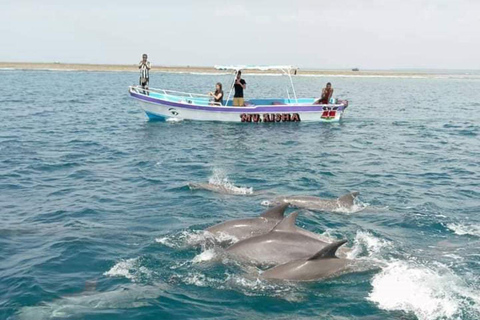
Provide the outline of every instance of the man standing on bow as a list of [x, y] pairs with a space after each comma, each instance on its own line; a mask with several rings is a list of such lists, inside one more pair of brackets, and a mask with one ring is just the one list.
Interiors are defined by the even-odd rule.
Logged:
[[149, 72], [151, 68], [151, 63], [146, 59], [148, 58], [147, 54], [143, 54], [142, 59], [139, 64], [140, 76], [140, 78], [139, 83], [142, 88], [148, 90], [149, 80]]

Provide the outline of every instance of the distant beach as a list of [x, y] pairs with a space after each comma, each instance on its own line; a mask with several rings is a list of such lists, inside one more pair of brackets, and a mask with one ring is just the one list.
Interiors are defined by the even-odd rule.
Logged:
[[[462, 72], [421, 71], [415, 70], [410, 71], [386, 70], [361, 70], [357, 71], [349, 70], [338, 70], [304, 69], [298, 68], [297, 76], [341, 76], [352, 77], [356, 76], [363, 77], [417, 77], [421, 78], [440, 77], [456, 75], [469, 75]], [[8, 62], [0, 62], [0, 69], [29, 70], [47, 70], [70, 71], [117, 72], [137, 72], [138, 68], [136, 64], [127, 65], [87, 64], [65, 63], [52, 63]], [[228, 72], [224, 70], [218, 70], [212, 67], [188, 66], [157, 66], [154, 64], [151, 72], [168, 73], [173, 73], [224, 74]], [[263, 74], [275, 74], [281, 72], [275, 71], [271, 71], [265, 72], [253, 70], [247, 70], [243, 73], [254, 74], [258, 73]]]

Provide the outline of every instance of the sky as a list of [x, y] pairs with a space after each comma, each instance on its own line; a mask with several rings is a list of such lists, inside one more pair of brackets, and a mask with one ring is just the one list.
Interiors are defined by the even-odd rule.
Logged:
[[286, 64], [306, 68], [331, 69], [349, 69], [355, 67], [363, 69], [480, 69], [480, 0], [323, 0], [271, 1], [185, 0], [165, 1], [85, 0], [81, 1], [37, 0], [0, 0], [0, 62], [44, 62], [118, 64], [133, 64], [140, 60], [142, 53], [147, 53], [153, 65], [174, 66], [211, 66], [219, 64], [261, 64], [265, 65]]

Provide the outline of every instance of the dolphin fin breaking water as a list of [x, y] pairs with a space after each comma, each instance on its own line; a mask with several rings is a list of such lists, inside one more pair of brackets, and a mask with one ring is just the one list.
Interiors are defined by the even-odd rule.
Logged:
[[347, 243], [347, 240], [342, 240], [330, 244], [322, 249], [314, 255], [307, 260], [311, 260], [322, 259], [331, 258], [336, 258], [336, 252], [340, 246], [341, 246], [346, 243]]
[[284, 214], [289, 204], [280, 204], [262, 213], [259, 217], [233, 220], [226, 221], [207, 228], [206, 231], [211, 233], [218, 238], [226, 237], [230, 242], [232, 237], [237, 240], [243, 240], [255, 236], [265, 234], [272, 230], [284, 217]]
[[338, 248], [347, 242], [347, 240], [342, 240], [328, 245], [310, 257], [291, 261], [271, 268], [262, 273], [261, 277], [267, 279], [285, 280], [294, 281], [314, 281], [338, 275], [345, 271], [352, 261], [347, 259], [339, 258], [335, 255]]
[[339, 204], [344, 207], [350, 207], [354, 205], [354, 202], [357, 197], [359, 194], [359, 192], [356, 191], [340, 196], [338, 199]]
[[248, 238], [238, 242], [227, 248], [227, 252], [236, 258], [244, 262], [265, 265], [279, 264], [288, 262], [293, 260], [306, 259], [310, 257], [318, 251], [318, 249], [326, 246], [330, 243], [321, 240], [313, 236], [309, 236], [310, 232], [297, 227], [295, 224], [298, 212], [293, 212], [281, 221], [269, 232], [265, 234]]
[[298, 212], [294, 212], [279, 222], [271, 231], [272, 232], [296, 232], [297, 230], [296, 224], [296, 220], [298, 216]]
[[277, 197], [270, 201], [263, 201], [262, 204], [265, 205], [276, 205], [282, 203], [289, 203], [293, 207], [316, 211], [339, 212], [348, 212], [356, 210], [355, 201], [359, 194], [359, 192], [355, 191], [341, 196], [335, 199], [323, 199], [319, 197], [313, 196], [304, 196], [300, 195], [288, 196], [281, 196]]
[[284, 214], [289, 205], [289, 203], [284, 203], [273, 207], [273, 208], [266, 211], [260, 215], [261, 217], [269, 219], [273, 219], [280, 220], [284, 219]]

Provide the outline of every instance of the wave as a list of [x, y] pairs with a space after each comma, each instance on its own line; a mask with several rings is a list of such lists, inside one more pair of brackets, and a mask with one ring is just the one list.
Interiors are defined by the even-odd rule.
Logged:
[[414, 313], [418, 319], [459, 319], [467, 313], [477, 319], [480, 315], [480, 298], [478, 291], [474, 291], [470, 288], [456, 275], [444, 267], [428, 267], [414, 261], [398, 261], [390, 261], [384, 269], [372, 279], [373, 289], [368, 296], [368, 300], [377, 303], [380, 308], [387, 310], [401, 310], [408, 313]]
[[457, 223], [450, 223], [446, 225], [448, 229], [449, 229], [458, 235], [469, 235], [473, 236], [480, 237], [480, 226], [478, 225], [469, 225]]
[[[455, 319], [467, 316], [474, 319], [480, 317], [480, 296], [475, 288], [474, 280], [468, 283], [446, 266], [437, 262], [429, 264], [419, 259], [405, 258], [392, 241], [379, 237], [368, 231], [358, 231], [354, 237], [352, 250], [347, 254], [347, 258], [356, 260], [353, 272], [361, 272], [374, 269], [379, 270], [370, 281], [372, 288], [367, 296], [368, 300], [375, 303], [379, 308], [389, 311], [400, 311], [414, 314], [419, 320], [430, 319]], [[268, 296], [290, 301], [303, 301], [308, 295], [309, 287], [301, 284], [282, 282], [273, 282], [263, 279], [259, 276], [262, 271], [257, 267], [243, 265], [225, 256], [223, 248], [217, 246], [209, 247], [202, 244], [202, 250], [190, 260], [183, 263], [175, 269], [185, 269], [186, 273], [176, 274], [172, 277], [187, 285], [212, 288], [219, 290], [235, 290], [247, 296]], [[175, 247], [181, 245], [209, 241], [212, 235], [207, 232], [184, 232], [168, 237], [157, 239], [158, 242]], [[203, 269], [195, 270], [194, 265], [220, 259], [227, 268], [223, 273], [214, 275]], [[328, 229], [322, 236], [329, 236]]]
[[387, 240], [381, 239], [375, 236], [371, 233], [367, 231], [358, 231], [353, 242], [352, 250], [348, 253], [347, 258], [350, 259], [361, 259], [366, 258], [371, 259], [375, 259], [379, 261], [392, 251], [393, 247], [393, 243]]
[[220, 193], [234, 195], [253, 195], [253, 187], [245, 187], [237, 186], [232, 182], [231, 182], [226, 174], [223, 170], [219, 169], [213, 169], [213, 173], [209, 178], [207, 183], [189, 183], [188, 185], [191, 190], [199, 189], [204, 190]]
[[[209, 232], [201, 230], [202, 231], [189, 231], [185, 230], [177, 233], [156, 238], [154, 241], [170, 248], [176, 249], [190, 247], [194, 247], [203, 246], [206, 244], [214, 244], [218, 242], [222, 242], [222, 237], [218, 238], [216, 236]], [[233, 238], [227, 238], [223, 240], [223, 241], [232, 240], [236, 240]]]
[[243, 187], [235, 186], [229, 179], [227, 175], [224, 170], [218, 169], [213, 169], [213, 173], [212, 174], [209, 178], [209, 183], [215, 185], [219, 185], [231, 191], [236, 194], [253, 194], [253, 188], [251, 187]]
[[358, 198], [359, 197], [355, 198], [353, 205], [350, 207], [346, 207], [340, 206], [336, 209], [333, 210], [333, 212], [338, 213], [347, 214], [351, 214], [360, 212], [364, 210], [370, 205], [369, 203], [365, 203], [358, 199]]
[[477, 319], [480, 315], [480, 296], [474, 288], [469, 285], [446, 266], [439, 263], [428, 265], [418, 259], [411, 258], [405, 259], [398, 257], [399, 253], [392, 242], [379, 238], [367, 231], [359, 231], [356, 235], [353, 248], [347, 257], [355, 260], [360, 264], [367, 264], [379, 267], [380, 271], [371, 280], [372, 289], [367, 298], [378, 305], [382, 309], [390, 311], [401, 311], [414, 314], [419, 320], [434, 319], [457, 319], [467, 315]]
[[183, 121], [183, 119], [174, 117], [169, 117], [171, 118], [168, 118], [164, 121], [171, 123], [178, 123]]
[[59, 299], [51, 301], [45, 301], [38, 305], [34, 306], [26, 306], [21, 308], [16, 315], [14, 319], [29, 320], [65, 319], [70, 318], [80, 319], [91, 318], [93, 314], [105, 319], [107, 313], [118, 314], [118, 309], [132, 309], [144, 307], [152, 305], [165, 291], [167, 287], [163, 284], [159, 283], [154, 285], [141, 285], [135, 284], [123, 285], [111, 291], [107, 291], [99, 292], [95, 291], [60, 297]]
[[250, 277], [236, 274], [226, 273], [221, 278], [210, 276], [198, 271], [194, 271], [181, 276], [178, 275], [174, 278], [185, 284], [200, 287], [214, 288], [218, 290], [235, 290], [247, 296], [258, 296], [262, 297], [266, 295], [292, 302], [299, 302], [305, 300], [307, 294], [299, 290], [299, 289], [295, 284], [287, 283], [274, 283], [254, 277]]
[[141, 265], [141, 260], [137, 257], [119, 261], [108, 271], [106, 271], [103, 275], [110, 277], [123, 277], [128, 279], [134, 282], [136, 282], [143, 278], [148, 277], [149, 278], [152, 274], [151, 270]]
[[212, 249], [208, 249], [195, 256], [192, 260], [192, 263], [200, 263], [214, 260], [215, 259], [217, 255], [215, 250], [213, 247]]
[[[187, 248], [200, 247], [204, 250], [207, 250], [218, 247], [225, 247], [234, 244], [240, 240], [236, 237], [222, 232], [213, 234], [207, 231], [202, 230], [198, 231], [189, 231], [185, 230], [177, 233], [156, 238], [155, 242], [163, 245], [173, 249], [183, 249]], [[200, 260], [205, 259], [199, 257]]]

